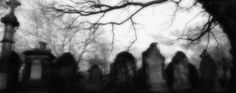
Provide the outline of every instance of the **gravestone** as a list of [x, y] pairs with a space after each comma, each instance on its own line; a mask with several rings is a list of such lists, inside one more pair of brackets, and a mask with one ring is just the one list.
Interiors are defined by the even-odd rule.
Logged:
[[224, 57], [222, 57], [221, 60], [220, 59], [217, 63], [217, 77], [216, 86], [214, 90], [214, 91], [219, 92], [226, 92], [227, 90], [227, 88], [229, 84], [229, 80], [231, 77], [230, 68], [231, 70], [232, 66], [230, 60], [228, 60]]
[[89, 69], [88, 73], [89, 71], [89, 76], [87, 81], [85, 85], [86, 90], [91, 93], [101, 93], [102, 91], [103, 86], [102, 75], [102, 71], [99, 67], [98, 65], [94, 65]]
[[207, 50], [203, 50], [202, 54], [200, 56], [202, 60], [201, 60], [200, 64], [200, 68], [199, 68], [201, 76], [200, 79], [201, 84], [200, 87], [202, 91], [214, 91], [214, 88], [216, 84], [217, 76], [217, 67], [216, 63], [213, 59], [207, 52]]
[[76, 91], [78, 85], [80, 84], [77, 84], [77, 80], [76, 76], [78, 67], [77, 63], [74, 57], [71, 53], [68, 52], [63, 54], [57, 58], [54, 67], [55, 65], [55, 70], [53, 82], [52, 87], [53, 87], [52, 92], [53, 93], [76, 93], [77, 89]]
[[152, 92], [167, 92], [168, 89], [167, 88], [166, 81], [164, 77], [164, 72], [165, 66], [164, 68], [165, 57], [161, 55], [160, 51], [159, 50], [156, 45], [158, 44], [156, 43], [152, 43], [146, 51], [144, 51], [142, 57], [143, 55], [143, 63], [147, 65], [143, 65], [144, 68], [146, 68], [144, 73], [148, 74], [146, 76], [147, 82], [149, 86], [149, 90]]
[[135, 93], [135, 86], [134, 77], [136, 74], [136, 63], [135, 59], [133, 55], [126, 51], [125, 51], [118, 54], [117, 55], [114, 62], [111, 67], [110, 71], [108, 84], [106, 85], [105, 89], [106, 93]]
[[38, 92], [47, 93], [49, 92], [49, 88], [50, 82], [52, 79], [53, 69], [52, 62], [55, 57], [54, 57], [50, 51], [46, 49], [46, 45], [41, 43], [40, 42], [40, 47], [32, 50], [28, 50], [23, 52], [25, 56], [25, 64], [26, 64], [24, 69], [23, 70], [23, 78], [20, 89], [23, 92], [29, 93]]
[[166, 69], [166, 77], [168, 85], [170, 92], [185, 93], [190, 93], [195, 92], [198, 86], [198, 72], [194, 65], [190, 63], [187, 57], [183, 52], [179, 51], [178, 51], [172, 59], [172, 60], [168, 65]]

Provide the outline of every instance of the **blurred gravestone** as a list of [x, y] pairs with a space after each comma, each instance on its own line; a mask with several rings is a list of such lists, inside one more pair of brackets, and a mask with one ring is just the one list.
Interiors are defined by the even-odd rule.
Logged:
[[172, 59], [172, 60], [168, 65], [166, 69], [166, 76], [168, 84], [168, 86], [170, 90], [170, 92], [185, 93], [190, 93], [195, 92], [198, 86], [198, 72], [194, 65], [189, 62], [187, 57], [183, 52], [179, 51], [178, 51]]
[[92, 93], [101, 93], [102, 91], [102, 86], [103, 88], [102, 84], [103, 86], [102, 77], [102, 71], [99, 67], [98, 65], [94, 65], [89, 69], [88, 73], [89, 71], [89, 76], [87, 81], [85, 85], [86, 91]]
[[147, 69], [143, 72], [147, 74], [147, 79], [146, 77], [149, 87], [150, 91], [153, 92], [167, 92], [167, 87], [166, 82], [164, 78], [164, 67], [165, 69], [164, 65], [165, 60], [164, 56], [162, 56], [159, 50], [156, 45], [156, 43], [152, 43], [148, 49], [143, 53], [143, 63], [147, 64], [142, 67], [146, 68]]
[[68, 53], [65, 53], [60, 56], [56, 59], [55, 68], [55, 73], [52, 86], [53, 87], [52, 92], [55, 93], [76, 93], [78, 84], [77, 83], [77, 70], [78, 66], [76, 61], [73, 55], [72, 54], [67, 52]]
[[135, 86], [136, 86], [134, 81], [134, 77], [136, 74], [136, 62], [134, 56], [130, 53], [126, 51], [122, 52], [121, 52], [116, 56], [115, 61], [112, 65], [110, 71], [111, 69], [109, 76], [109, 80], [105, 88], [105, 92], [108, 93], [136, 93]]
[[222, 57], [220, 61], [217, 62], [218, 67], [217, 70], [217, 80], [216, 84], [215, 91], [219, 92], [223, 92], [226, 91], [227, 88], [229, 83], [229, 79], [231, 78], [230, 68], [231, 70], [232, 66], [230, 62], [230, 61], [223, 57]]
[[217, 74], [217, 67], [216, 63], [213, 59], [207, 52], [207, 50], [203, 50], [202, 54], [200, 56], [202, 60], [201, 59], [200, 66], [200, 70], [199, 68], [201, 76], [200, 78], [201, 82], [201, 86], [200, 87], [202, 91], [214, 91], [214, 88], [216, 84]]

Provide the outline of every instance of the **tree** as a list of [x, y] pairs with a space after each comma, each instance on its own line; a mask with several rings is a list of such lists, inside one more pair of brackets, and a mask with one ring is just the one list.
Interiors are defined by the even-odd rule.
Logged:
[[[37, 42], [42, 41], [47, 42], [48, 46], [52, 51], [52, 53], [58, 56], [66, 52], [70, 52], [71, 53], [75, 56], [78, 61], [80, 61], [84, 59], [84, 54], [92, 52], [94, 52], [90, 50], [90, 48], [99, 37], [103, 33], [100, 31], [99, 33], [94, 31], [96, 30], [100, 30], [101, 29], [96, 29], [90, 28], [90, 24], [86, 20], [84, 21], [78, 20], [81, 18], [80, 17], [72, 15], [59, 15], [53, 11], [49, 10], [44, 6], [51, 3], [44, 2], [42, 1], [38, 1], [33, 3], [36, 5], [32, 5], [34, 9], [28, 14], [24, 17], [29, 21], [27, 22], [30, 26], [30, 28], [25, 29], [21, 29], [21, 34], [22, 32], [23, 37], [21, 35], [21, 38], [27, 38], [29, 39], [18, 39], [17, 43], [16, 44], [18, 47], [21, 46], [26, 49], [28, 49], [30, 45], [35, 45]], [[29, 46], [27, 46], [22, 42], [31, 42], [27, 44], [25, 44]]]
[[[180, 9], [184, 9], [188, 11], [190, 9], [194, 7], [202, 5], [202, 8], [209, 14], [207, 22], [203, 25], [202, 30], [200, 30], [198, 36], [197, 36], [193, 38], [184, 38], [186, 39], [192, 42], [193, 42], [199, 39], [205, 35], [209, 33], [212, 34], [212, 30], [216, 25], [220, 25], [223, 30], [224, 33], [226, 33], [231, 43], [231, 53], [233, 57], [234, 58], [236, 58], [236, 47], [235, 34], [234, 32], [236, 24], [236, 11], [235, 13], [236, 7], [236, 0], [192, 0], [193, 2], [191, 6], [189, 7], [182, 7], [181, 4], [185, 1], [189, 1], [187, 0], [119, 0], [114, 4], [106, 4], [100, 0], [85, 0], [75, 1], [71, 0], [72, 4], [69, 4], [61, 6], [59, 3], [53, 6], [52, 9], [62, 13], [77, 14], [81, 16], [101, 15], [100, 16], [100, 18], [92, 25], [96, 26], [107, 25], [111, 25], [113, 29], [115, 25], [119, 25], [122, 24], [126, 22], [131, 22], [134, 29], [135, 31], [135, 24], [137, 24], [133, 19], [135, 15], [145, 8], [166, 3], [174, 3], [176, 7], [176, 11], [174, 11], [174, 15]], [[123, 20], [119, 22], [100, 22], [101, 18], [104, 18], [107, 14], [112, 12], [112, 11], [124, 9], [128, 9], [131, 7], [137, 7], [135, 11], [130, 14]], [[232, 84], [236, 84], [236, 69], [235, 66], [232, 70]], [[233, 64], [236, 65], [236, 60], [234, 59], [233, 60]]]
[[111, 56], [110, 54], [112, 53], [108, 43], [106, 42], [104, 42], [104, 40], [99, 41], [101, 42], [97, 42], [93, 45], [92, 50], [96, 51], [94, 52], [89, 54], [90, 58], [89, 56], [88, 62], [91, 64], [99, 65], [103, 73], [103, 74], [107, 74], [109, 71], [109, 66], [110, 64], [109, 59]]

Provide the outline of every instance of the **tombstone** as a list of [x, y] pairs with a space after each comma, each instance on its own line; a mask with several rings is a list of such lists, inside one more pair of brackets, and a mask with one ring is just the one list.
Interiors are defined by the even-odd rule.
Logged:
[[85, 85], [86, 91], [90, 93], [102, 93], [103, 84], [102, 75], [102, 71], [99, 67], [98, 65], [94, 65], [89, 69], [88, 73], [89, 71], [89, 76], [87, 81]]
[[225, 89], [228, 87], [229, 81], [231, 77], [231, 70], [233, 66], [232, 65], [231, 61], [228, 60], [228, 61], [224, 58], [223, 57], [221, 61], [223, 62], [222, 66], [224, 74], [223, 72], [223, 79], [221, 84], [224, 88]]
[[112, 65], [111, 70], [109, 76], [109, 81], [106, 87], [105, 88], [106, 93], [136, 93], [134, 91], [135, 86], [134, 81], [134, 77], [136, 74], [136, 63], [135, 59], [133, 55], [126, 51], [119, 53], [116, 57], [114, 63]]
[[201, 88], [200, 86], [201, 91], [214, 91], [214, 88], [216, 84], [217, 76], [217, 67], [216, 63], [213, 59], [207, 52], [207, 50], [203, 50], [202, 54], [200, 56], [201, 60], [202, 59], [200, 63], [200, 68], [199, 68], [201, 76], [200, 78], [201, 86], [200, 84]]
[[25, 64], [26, 64], [24, 69], [23, 70], [23, 78], [21, 87], [21, 91], [32, 93], [33, 92], [40, 91], [44, 93], [48, 93], [49, 89], [50, 82], [52, 79], [53, 70], [52, 61], [55, 58], [50, 51], [46, 49], [46, 46], [42, 46], [40, 43], [40, 48], [37, 48], [32, 50], [28, 50], [23, 52], [25, 56]]
[[229, 80], [231, 77], [231, 75], [230, 70], [232, 66], [230, 62], [230, 61], [223, 57], [222, 56], [221, 61], [220, 59], [217, 63], [217, 72], [216, 85], [214, 91], [217, 92], [226, 92], [227, 90], [227, 88], [229, 84]]
[[54, 78], [52, 86], [53, 87], [52, 92], [53, 93], [76, 93], [77, 89], [76, 91], [78, 85], [77, 82], [77, 78], [76, 78], [78, 66], [76, 61], [73, 55], [72, 54], [67, 52], [68, 53], [65, 53], [60, 56], [56, 59], [55, 66], [55, 71]]
[[191, 93], [196, 91], [198, 87], [198, 78], [199, 80], [198, 72], [194, 65], [189, 62], [187, 57], [183, 52], [179, 51], [178, 51], [172, 59], [172, 60], [168, 65], [166, 69], [166, 76], [168, 87], [171, 93], [173, 92], [176, 93]]
[[168, 90], [166, 83], [166, 81], [164, 77], [164, 72], [165, 66], [164, 68], [165, 57], [161, 55], [161, 54], [158, 48], [156, 47], [157, 43], [152, 43], [147, 50], [142, 53], [142, 58], [143, 60], [142, 67], [139, 71], [139, 74], [144, 74], [142, 75], [138, 75], [142, 77], [139, 77], [144, 79], [140, 80], [144, 82], [142, 83], [147, 86], [142, 86], [147, 88], [146, 91], [155, 92], [167, 92]]

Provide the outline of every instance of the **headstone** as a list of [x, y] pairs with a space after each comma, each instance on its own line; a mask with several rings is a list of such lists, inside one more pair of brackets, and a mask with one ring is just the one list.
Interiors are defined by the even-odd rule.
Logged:
[[198, 72], [194, 65], [190, 63], [187, 57], [183, 52], [179, 51], [178, 51], [172, 59], [172, 60], [168, 65], [166, 69], [166, 77], [168, 85], [170, 92], [187, 93], [191, 93], [195, 91], [196, 91], [198, 84]]
[[215, 90], [217, 92], [225, 92], [229, 84], [229, 80], [231, 77], [230, 70], [232, 66], [230, 62], [230, 61], [223, 57], [222, 57], [220, 61], [217, 62], [217, 80]]
[[103, 86], [102, 75], [102, 71], [99, 67], [98, 65], [94, 65], [89, 69], [88, 73], [89, 71], [89, 76], [87, 81], [85, 85], [86, 90], [91, 93], [101, 93], [102, 91]]
[[136, 63], [135, 59], [133, 55], [126, 51], [125, 51], [118, 54], [117, 55], [113, 64], [112, 65], [111, 70], [109, 76], [109, 81], [106, 87], [105, 88], [107, 93], [135, 93], [135, 90], [134, 77], [136, 73]]
[[201, 76], [200, 79], [201, 84], [200, 87], [202, 91], [213, 91], [216, 84], [217, 74], [217, 67], [216, 63], [213, 59], [207, 52], [207, 50], [203, 50], [202, 54], [200, 56], [202, 60], [201, 60], [200, 64], [200, 68], [199, 68]]
[[53, 93], [76, 93], [76, 88], [78, 84], [77, 85], [76, 79], [76, 75], [78, 67], [77, 63], [74, 57], [71, 53], [65, 53], [63, 54], [56, 59], [55, 66], [55, 74], [52, 86], [53, 88]]
[[152, 43], [149, 48], [145, 51], [144, 50], [142, 57], [143, 55], [143, 63], [147, 64], [142, 66], [144, 67], [142, 68], [146, 68], [144, 73], [148, 74], [146, 76], [147, 82], [149, 85], [149, 90], [152, 92], [167, 92], [168, 89], [167, 88], [166, 81], [164, 77], [164, 72], [165, 66], [164, 68], [165, 57], [161, 55], [160, 51], [159, 50], [156, 45], [158, 44], [156, 43]]

